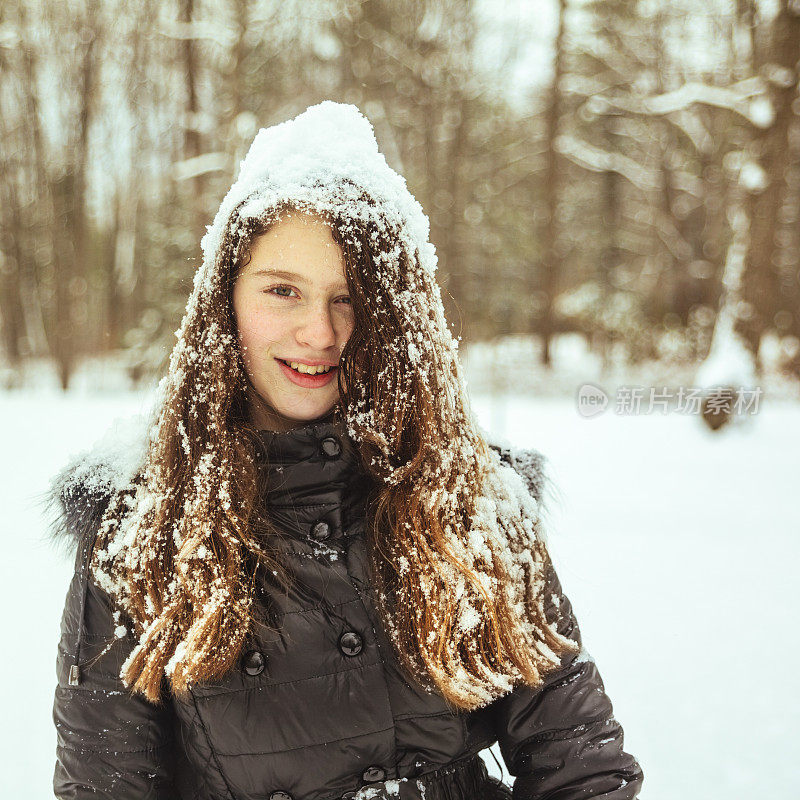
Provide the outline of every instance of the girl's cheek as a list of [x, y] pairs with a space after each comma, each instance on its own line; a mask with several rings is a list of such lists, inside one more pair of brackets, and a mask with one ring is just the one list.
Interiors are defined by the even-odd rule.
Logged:
[[264, 317], [266, 316], [254, 311], [247, 315], [245, 322], [245, 327], [246, 335], [254, 339], [262, 339], [268, 336], [271, 328], [270, 322]]
[[250, 359], [256, 358], [258, 353], [263, 349], [263, 338], [257, 329], [252, 325], [246, 323], [239, 328], [239, 334], [240, 344], [246, 357]]

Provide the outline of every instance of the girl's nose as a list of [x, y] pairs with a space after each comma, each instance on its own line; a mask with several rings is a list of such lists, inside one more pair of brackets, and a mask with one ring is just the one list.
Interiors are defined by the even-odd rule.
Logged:
[[303, 343], [315, 349], [322, 350], [333, 346], [336, 342], [336, 333], [330, 311], [327, 307], [323, 309], [310, 309], [307, 317], [298, 329], [297, 334], [298, 343]]

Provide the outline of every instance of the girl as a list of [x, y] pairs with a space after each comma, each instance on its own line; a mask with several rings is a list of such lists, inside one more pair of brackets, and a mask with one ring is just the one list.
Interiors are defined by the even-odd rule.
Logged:
[[[259, 131], [202, 244], [204, 255], [149, 427], [115, 449], [104, 447], [63, 471], [54, 485], [64, 507], [63, 528], [78, 540], [75, 573], [64, 609], [54, 710], [58, 739], [54, 786], [58, 798], [285, 800], [398, 797], [407, 800], [636, 798], [642, 783], [641, 767], [623, 748], [623, 733], [546, 551], [537, 511], [542, 484], [538, 455], [490, 444], [469, 408], [456, 345], [444, 317], [427, 219], [401, 178], [380, 155], [371, 125], [354, 106], [326, 101], [279, 125]], [[515, 781], [513, 790], [489, 776], [479, 753], [496, 742]]]

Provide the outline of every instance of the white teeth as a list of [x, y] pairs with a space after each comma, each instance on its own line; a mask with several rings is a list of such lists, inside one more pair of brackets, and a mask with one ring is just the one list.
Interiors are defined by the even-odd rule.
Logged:
[[302, 373], [311, 374], [325, 373], [331, 370], [331, 366], [309, 366], [295, 362], [286, 362], [294, 369]]

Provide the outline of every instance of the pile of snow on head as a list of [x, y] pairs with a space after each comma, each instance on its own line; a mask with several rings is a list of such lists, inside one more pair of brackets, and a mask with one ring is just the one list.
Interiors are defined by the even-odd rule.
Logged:
[[[379, 149], [372, 125], [356, 106], [326, 100], [305, 110], [295, 118], [268, 128], [260, 129], [240, 167], [239, 175], [223, 200], [212, 224], [203, 238], [204, 268], [195, 279], [204, 282], [213, 272], [226, 228], [237, 206], [239, 220], [258, 219], [271, 209], [287, 201], [339, 214], [344, 219], [373, 219], [381, 228], [387, 219], [403, 241], [409, 254], [419, 253], [420, 266], [432, 275], [436, 271], [437, 260], [435, 249], [429, 241], [429, 222], [421, 206], [408, 189], [405, 179], [391, 168]], [[365, 201], [364, 193], [375, 200], [374, 205]]]

